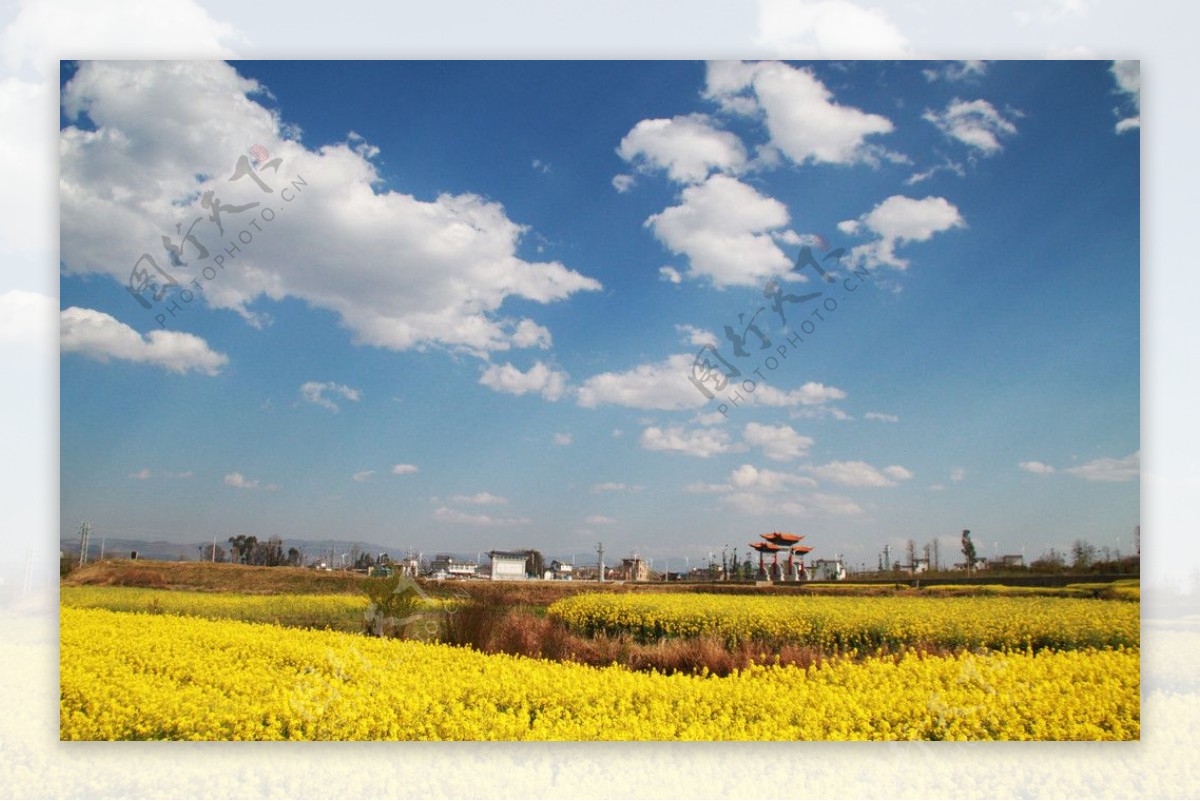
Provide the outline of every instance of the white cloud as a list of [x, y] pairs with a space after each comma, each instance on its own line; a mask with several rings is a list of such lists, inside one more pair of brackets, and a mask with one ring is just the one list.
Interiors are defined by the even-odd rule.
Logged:
[[899, 421], [899, 417], [896, 415], [886, 413], [874, 412], [868, 412], [864, 414], [864, 419], [895, 423]]
[[966, 478], [966, 472], [965, 468], [959, 467], [955, 467], [950, 472], [949, 477], [952, 482], [960, 482]]
[[1036, 474], [1051, 474], [1056, 472], [1054, 467], [1039, 461], [1025, 461], [1019, 463], [1020, 469]]
[[353, 474], [352, 480], [360, 483], [365, 482], [375, 475], [376, 471], [374, 470], [363, 470]]
[[743, 464], [730, 473], [728, 484], [707, 484], [698, 482], [685, 487], [685, 491], [704, 494], [716, 494], [720, 496], [720, 502], [748, 515], [786, 515], [806, 517], [817, 515], [842, 516], [862, 513], [861, 507], [845, 497], [821, 493], [803, 493], [817, 486], [817, 482], [809, 476], [758, 468], [750, 464]]
[[618, 193], [624, 194], [631, 190], [636, 185], [636, 180], [633, 176], [625, 174], [618, 174], [612, 178], [612, 184]]
[[810, 381], [798, 388], [788, 391], [780, 390], [770, 385], [760, 384], [753, 393], [754, 402], [764, 406], [777, 407], [813, 406], [825, 404], [831, 401], [844, 399], [847, 395], [845, 391], [838, 388]]
[[1079, 466], [1064, 469], [1062, 471], [1090, 481], [1105, 482], [1124, 482], [1136, 479], [1140, 472], [1140, 450], [1122, 458], [1105, 457], [1096, 459]]
[[419, 469], [417, 466], [410, 464], [396, 464], [391, 468], [391, 473], [395, 475], [404, 475], [417, 473]]
[[785, 53], [792, 57], [855, 58], [882, 58], [904, 55], [908, 49], [906, 38], [881, 10], [864, 7], [848, 0], [759, 0], [757, 44], [779, 53]]
[[505, 497], [493, 494], [486, 491], [482, 491], [471, 495], [457, 495], [450, 498], [450, 502], [459, 504], [482, 505], [507, 505], [508, 501]]
[[734, 285], [753, 286], [772, 275], [786, 273], [791, 267], [791, 262], [768, 232], [788, 225], [789, 217], [786, 206], [777, 200], [761, 195], [752, 187], [732, 177], [717, 174], [700, 184], [687, 187], [681, 192], [681, 204], [670, 207], [648, 218], [645, 223], [672, 253], [687, 256], [689, 263], [687, 276], [691, 278], [708, 278], [717, 287]]
[[332, 382], [321, 382], [309, 381], [300, 386], [299, 391], [301, 398], [305, 401], [322, 407], [335, 412], [339, 410], [337, 403], [328, 397], [325, 393], [341, 396], [345, 400], [356, 402], [360, 400], [361, 394], [359, 390]]
[[141, 480], [146, 480], [151, 478], [152, 474], [150, 470], [146, 469], [143, 469], [137, 472], [129, 474], [129, 477], [134, 479]]
[[[261, 201], [278, 211], [226, 264], [216, 279], [202, 281], [204, 303], [253, 317], [249, 305], [261, 298], [294, 298], [335, 314], [357, 343], [399, 350], [435, 346], [483, 354], [529, 344], [519, 321], [500, 313], [508, 297], [548, 303], [601, 287], [599, 283], [556, 262], [530, 262], [516, 256], [526, 227], [508, 218], [502, 204], [468, 192], [424, 199], [399, 191], [385, 191], [366, 143], [347, 141], [310, 150], [289, 136], [285, 121], [254, 99], [263, 89], [220, 61], [85, 62], [62, 91], [63, 111], [70, 120], [85, 114], [96, 130], [71, 125], [60, 133], [61, 257], [65, 274], [105, 274], [126, 285], [137, 254], [156, 249], [163, 235], [204, 215], [195, 199], [210, 189], [227, 203]], [[260, 144], [282, 161], [277, 173], [262, 173], [274, 192], [265, 195], [247, 179], [230, 184], [227, 178], [250, 144]], [[220, 252], [260, 209], [228, 216], [224, 236], [206, 218], [196, 229], [209, 252]], [[183, 285], [202, 275], [191, 246], [185, 252], [192, 265], [171, 269]], [[301, 178], [291, 203], [281, 202], [284, 187]], [[353, 258], [347, 256], [345, 242], [355, 242]]]
[[641, 409], [674, 410], [696, 408], [705, 405], [709, 400], [687, 379], [692, 372], [695, 355], [677, 354], [660, 363], [640, 365], [629, 371], [621, 373], [602, 373], [587, 379], [577, 391], [578, 405], [588, 408], [609, 404]]
[[1000, 137], [1015, 135], [1017, 127], [985, 100], [964, 101], [955, 97], [942, 112], [926, 111], [922, 118], [937, 126], [945, 135], [981, 152], [987, 157], [1002, 150]]
[[838, 226], [845, 233], [854, 233], [864, 227], [881, 237], [874, 242], [854, 248], [854, 255], [869, 266], [886, 265], [902, 270], [908, 268], [908, 261], [895, 255], [895, 248], [899, 243], [928, 241], [934, 234], [955, 228], [965, 227], [965, 222], [956, 207], [943, 198], [931, 196], [919, 200], [893, 194], [856, 221], [845, 221]]
[[894, 127], [887, 118], [835, 103], [832, 94], [809, 68], [796, 68], [779, 62], [761, 62], [750, 64], [735, 62], [709, 62], [705, 95], [721, 104], [726, 110], [744, 114], [761, 112], [764, 116], [771, 144], [799, 166], [808, 162], [840, 164], [875, 163], [887, 153], [867, 143], [866, 138], [873, 135], [890, 133]]
[[566, 446], [573, 444], [573, 436], [569, 433], [555, 433], [553, 436], [553, 441], [555, 445]]
[[896, 485], [894, 480], [905, 480], [912, 477], [911, 472], [900, 466], [891, 466], [881, 471], [868, 463], [860, 461], [835, 461], [819, 466], [808, 466], [804, 469], [821, 479], [844, 486], [859, 487], [888, 487]]
[[660, 279], [667, 281], [673, 284], [680, 284], [682, 281], [682, 275], [674, 268], [670, 266], [661, 266], [659, 270]]
[[684, 341], [691, 346], [700, 347], [707, 345], [715, 347], [718, 345], [718, 340], [715, 334], [709, 331], [687, 324], [676, 324], [674, 330], [684, 335]]
[[693, 114], [669, 119], [646, 119], [641, 121], [623, 138], [617, 151], [621, 158], [645, 171], [653, 169], [665, 170], [672, 181], [690, 184], [702, 182], [711, 171], [736, 172], [744, 168], [746, 163], [746, 153], [741, 141], [734, 133], [717, 129], [706, 115]]
[[761, 449], [764, 456], [777, 461], [788, 461], [806, 455], [814, 442], [812, 438], [799, 435], [791, 426], [771, 426], [752, 422], [747, 424], [744, 430], [744, 440], [748, 445]]
[[752, 491], [773, 493], [801, 487], [816, 487], [818, 483], [809, 477], [795, 474], [758, 468], [750, 464], [743, 464], [730, 473], [729, 482], [731, 486], [743, 491]]
[[502, 365], [491, 365], [485, 369], [480, 378], [479, 383], [496, 391], [520, 396], [530, 392], [536, 392], [549, 401], [556, 401], [562, 396], [566, 389], [568, 377], [566, 373], [552, 369], [539, 360], [534, 366], [524, 373], [510, 363]]
[[439, 507], [433, 514], [434, 519], [442, 522], [491, 527], [508, 527], [528, 524], [531, 520], [527, 518], [499, 518], [484, 514], [471, 514], [445, 507]]
[[688, 429], [678, 426], [669, 427], [665, 429], [655, 426], [645, 428], [641, 436], [640, 443], [645, 450], [669, 451], [702, 458], [707, 458], [714, 455], [728, 452], [732, 449], [729, 434], [721, 429], [711, 428]]
[[224, 476], [223, 480], [225, 485], [241, 489], [248, 489], [253, 490], [262, 489], [266, 491], [273, 491], [279, 488], [274, 484], [262, 485], [259, 480], [255, 479], [251, 480], [246, 478], [239, 472], [233, 472]]
[[585, 522], [589, 525], [611, 525], [617, 522], [615, 519], [601, 515], [593, 515], [586, 518]]
[[1117, 133], [1123, 133], [1140, 127], [1140, 61], [1125, 60], [1115, 61], [1110, 69], [1119, 92], [1124, 94], [1136, 112], [1134, 116], [1124, 117], [1117, 122], [1115, 129]]
[[619, 482], [605, 482], [592, 485], [589, 491], [593, 493], [612, 492], [639, 492], [645, 488], [640, 485], [629, 485]]
[[193, 370], [215, 377], [228, 362], [228, 356], [211, 350], [203, 339], [192, 334], [162, 330], [151, 331], [144, 337], [127, 325], [102, 312], [71, 306], [60, 313], [60, 348], [63, 353], [76, 352], [102, 362], [117, 359], [162, 367], [172, 372], [183, 373]]
[[959, 82], [984, 76], [987, 71], [987, 62], [980, 60], [948, 61], [936, 69], [929, 68], [921, 70], [927, 81], [932, 82], [940, 79], [950, 82]]

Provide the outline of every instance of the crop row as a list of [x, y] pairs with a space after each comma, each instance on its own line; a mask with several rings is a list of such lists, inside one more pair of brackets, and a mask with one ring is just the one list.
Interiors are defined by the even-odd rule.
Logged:
[[549, 616], [584, 634], [629, 634], [645, 642], [668, 637], [718, 636], [731, 645], [744, 641], [759, 641], [775, 646], [786, 644], [814, 646], [830, 653], [910, 647], [1015, 649], [1137, 647], [1139, 643], [1139, 608], [1136, 604], [1114, 601], [1044, 597], [850, 597], [810, 596], [768, 597], [663, 593], [619, 594], [583, 594], [557, 601], [548, 608]]
[[665, 675], [487, 654], [455, 647], [248, 623], [65, 607], [61, 610], [60, 735], [63, 740], [177, 739], [182, 740], [675, 740], [1136, 739], [1139, 735], [1139, 662], [1137, 650], [1116, 650], [885, 658], [854, 662], [834, 659], [808, 669], [760, 666], [725, 677]]

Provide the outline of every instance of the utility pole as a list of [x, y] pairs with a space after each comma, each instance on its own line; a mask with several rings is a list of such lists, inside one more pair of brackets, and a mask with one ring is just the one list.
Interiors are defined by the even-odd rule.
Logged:
[[102, 545], [100, 555], [100, 561], [103, 561], [105, 556], [106, 536], [102, 537]]
[[86, 564], [88, 557], [89, 543], [91, 532], [91, 525], [89, 521], [84, 521], [81, 526], [80, 533], [80, 566]]
[[598, 559], [598, 582], [604, 582], [604, 555], [605, 551], [602, 542], [598, 542], [596, 548]]
[[214, 534], [212, 545], [211, 562], [215, 563], [216, 539]]

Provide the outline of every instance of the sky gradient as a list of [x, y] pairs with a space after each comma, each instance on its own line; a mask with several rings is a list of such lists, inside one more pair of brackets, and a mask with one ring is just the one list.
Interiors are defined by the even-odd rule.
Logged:
[[[265, 62], [63, 63], [61, 137], [61, 528], [67, 538], [88, 518], [99, 536], [200, 541], [242, 533], [367, 541], [432, 553], [536, 547], [555, 557], [587, 553], [602, 539], [609, 554], [696, 561], [773, 529], [805, 534], [813, 555], [873, 566], [882, 546], [940, 538], [945, 562], [956, 555], [959, 531], [970, 528], [982, 555], [1064, 549], [1077, 537], [1128, 553], [1139, 517], [1139, 101], [1137, 64], [1105, 62]], [[705, 344], [755, 382], [734, 405], [735, 383], [707, 398], [687, 379]], [[143, 252], [180, 283], [147, 309], [126, 288]], [[177, 243], [193, 221], [196, 239], [172, 267], [161, 236]], [[805, 246], [836, 276], [830, 283], [795, 262]], [[781, 296], [822, 295], [774, 309], [763, 291], [773, 277]], [[737, 357], [725, 326], [744, 339], [747, 357]], [[242, 157], [271, 193], [248, 173], [230, 182]], [[223, 205], [221, 233], [203, 203]]]

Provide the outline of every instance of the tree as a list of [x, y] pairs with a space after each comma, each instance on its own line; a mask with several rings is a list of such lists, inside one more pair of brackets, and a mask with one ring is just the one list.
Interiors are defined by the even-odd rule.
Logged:
[[241, 564], [251, 564], [251, 558], [258, 541], [256, 536], [240, 534], [234, 537], [230, 537], [228, 541], [231, 548], [233, 562]]
[[1052, 547], [1038, 558], [1032, 561], [1029, 566], [1030, 572], [1043, 573], [1060, 573], [1066, 568], [1066, 560], [1063, 554]]
[[963, 530], [961, 538], [961, 549], [966, 561], [968, 574], [970, 573], [974, 566], [976, 559], [976, 549], [971, 539], [969, 530]]
[[1096, 560], [1096, 548], [1087, 541], [1080, 539], [1076, 539], [1072, 546], [1072, 569], [1077, 570], [1086, 570], [1090, 568]]
[[300, 550], [295, 547], [291, 547], [288, 549], [287, 560], [288, 565], [297, 567], [302, 566], [302, 554]]
[[525, 566], [526, 574], [539, 579], [544, 576], [545, 567], [543, 555], [537, 550], [526, 550], [526, 561]]
[[939, 539], [935, 536], [932, 542], [932, 569], [935, 570], [940, 570]]
[[224, 562], [226, 557], [225, 551], [220, 545], [208, 544], [198, 546], [202, 561]]

